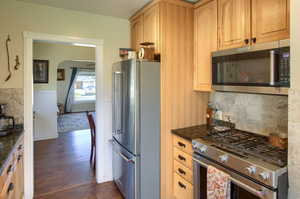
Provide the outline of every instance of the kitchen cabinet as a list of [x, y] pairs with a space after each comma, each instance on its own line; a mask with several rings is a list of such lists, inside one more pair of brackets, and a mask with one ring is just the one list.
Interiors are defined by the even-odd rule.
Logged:
[[153, 42], [155, 45], [155, 53], [159, 53], [159, 5], [155, 5], [146, 11], [145, 12], [143, 15], [143, 27], [144, 29], [143, 34], [144, 32], [143, 38], [143, 42]]
[[136, 51], [138, 51], [140, 47], [140, 43], [145, 42], [153, 42], [155, 45], [155, 52], [159, 54], [159, 5], [157, 4], [147, 9], [142, 13], [131, 20], [131, 47]]
[[193, 167], [192, 152], [193, 154], [192, 146], [191, 142], [180, 137], [176, 135], [173, 135], [173, 153], [174, 157], [173, 164], [173, 185], [174, 195], [176, 199], [193, 199]]
[[[130, 19], [131, 24], [135, 23], [138, 18], [143, 20], [143, 42], [155, 40], [155, 51], [160, 54], [161, 89], [161, 198], [174, 198], [174, 169], [173, 171], [174, 151], [173, 138], [171, 133], [171, 129], [176, 129], [197, 124], [201, 124], [205, 123], [205, 115], [208, 98], [208, 93], [193, 92], [194, 60], [194, 5], [180, 0], [153, 0], [148, 4], [133, 15]], [[184, 152], [190, 156], [192, 155], [185, 151]]]
[[272, 41], [281, 40], [289, 38], [290, 20], [290, 0], [252, 0], [252, 40], [256, 42], [256, 43], [260, 43]]
[[13, 150], [10, 156], [7, 160], [8, 160], [1, 174], [0, 179], [0, 199], [22, 199], [24, 194], [24, 175], [23, 148], [23, 136], [16, 145], [16, 146]]
[[250, 9], [251, 4], [250, 0], [218, 0], [218, 18], [219, 40], [219, 49], [237, 48], [238, 47], [246, 46], [250, 44], [250, 13], [251, 7]]
[[211, 86], [212, 82], [211, 77], [211, 65], [212, 67], [211, 54], [212, 52], [217, 50], [217, 6], [217, 0], [211, 0], [195, 8], [194, 13], [194, 32], [195, 32], [194, 36], [195, 40], [194, 51], [195, 55], [194, 60], [194, 90], [208, 92], [206, 91], [211, 91]]
[[136, 51], [138, 51], [140, 47], [140, 43], [143, 42], [144, 38], [143, 40], [143, 16], [140, 16], [131, 22], [131, 47]]
[[289, 38], [290, 20], [290, 0], [222, 0], [218, 0], [218, 46], [220, 50], [225, 49], [242, 47], [259, 43], [281, 40]]
[[174, 195], [176, 199], [193, 199], [193, 186], [188, 182], [184, 179], [179, 176], [179, 175], [175, 173], [174, 176]]

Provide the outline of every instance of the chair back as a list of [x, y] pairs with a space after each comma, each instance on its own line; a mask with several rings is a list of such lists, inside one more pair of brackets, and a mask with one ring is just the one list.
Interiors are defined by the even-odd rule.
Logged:
[[96, 130], [96, 128], [94, 118], [92, 113], [91, 112], [87, 112], [87, 116], [89, 123], [89, 127], [90, 125], [91, 130], [95, 132]]

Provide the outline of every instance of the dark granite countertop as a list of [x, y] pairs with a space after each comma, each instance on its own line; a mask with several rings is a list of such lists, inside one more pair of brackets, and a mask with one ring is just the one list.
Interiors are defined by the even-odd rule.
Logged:
[[207, 134], [208, 130], [207, 126], [205, 123], [204, 125], [200, 125], [188, 127], [187, 128], [175, 129], [171, 131], [172, 133], [185, 139], [191, 141], [194, 139], [195, 139]]
[[23, 130], [21, 129], [16, 129], [18, 130], [13, 130], [10, 134], [6, 136], [0, 137], [0, 174], [1, 174], [4, 168], [2, 167], [4, 167], [7, 160], [15, 146], [21, 136], [22, 134], [23, 136]]

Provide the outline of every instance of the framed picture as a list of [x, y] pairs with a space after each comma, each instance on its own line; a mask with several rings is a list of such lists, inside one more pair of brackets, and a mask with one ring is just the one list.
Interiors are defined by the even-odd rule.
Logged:
[[49, 60], [33, 60], [33, 77], [34, 83], [48, 83], [49, 73]]
[[57, 69], [57, 81], [64, 81], [65, 79], [65, 69]]

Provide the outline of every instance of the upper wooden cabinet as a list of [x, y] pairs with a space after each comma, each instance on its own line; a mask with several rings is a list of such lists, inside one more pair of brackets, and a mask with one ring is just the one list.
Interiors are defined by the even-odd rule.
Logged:
[[290, 0], [218, 0], [218, 9], [219, 49], [224, 49], [241, 47], [254, 44], [285, 39], [289, 38], [289, 26], [290, 16], [289, 8]]
[[144, 42], [153, 42], [155, 45], [155, 51], [158, 52], [159, 52], [159, 5], [155, 5], [145, 12], [143, 16], [144, 38]]
[[285, 39], [289, 38], [290, 17], [290, 13], [289, 9], [290, 5], [290, 0], [252, 0], [252, 38], [256, 39], [256, 43], [260, 43], [277, 40]]
[[194, 36], [195, 40], [194, 51], [195, 56], [194, 57], [194, 89], [200, 91], [211, 91], [211, 53], [217, 50], [217, 0], [212, 0], [202, 5], [194, 10], [194, 32], [195, 32]]
[[141, 14], [137, 16], [133, 19], [131, 21], [131, 38], [132, 48], [137, 51], [138, 51], [140, 47], [140, 43], [145, 42], [153, 42], [155, 45], [155, 53], [159, 53], [160, 49], [159, 42], [159, 4], [157, 4], [147, 9]]
[[234, 48], [249, 45], [250, 41], [249, 42], [250, 36], [250, 7], [251, 3], [250, 0], [218, 0], [218, 17], [219, 39], [219, 48], [222, 49]]
[[134, 50], [138, 50], [140, 47], [140, 43], [144, 41], [143, 24], [143, 16], [140, 16], [136, 18], [131, 22], [131, 46]]

